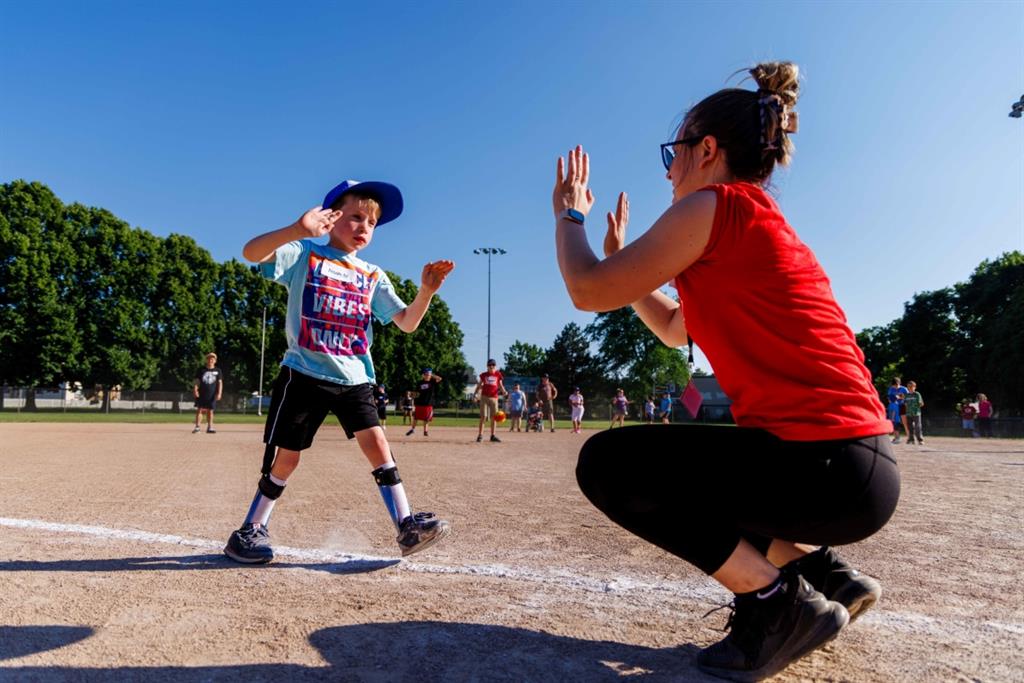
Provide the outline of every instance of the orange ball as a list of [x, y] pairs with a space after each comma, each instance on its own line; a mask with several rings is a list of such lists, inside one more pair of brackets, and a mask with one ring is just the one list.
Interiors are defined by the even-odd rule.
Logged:
[[506, 415], [504, 411], [498, 410], [495, 415], [495, 421], [499, 423], [506, 421]]

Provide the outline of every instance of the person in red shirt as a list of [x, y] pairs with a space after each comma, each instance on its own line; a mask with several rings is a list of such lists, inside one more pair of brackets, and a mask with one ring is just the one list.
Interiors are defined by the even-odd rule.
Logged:
[[483, 437], [483, 428], [485, 421], [490, 420], [490, 442], [501, 442], [495, 434], [495, 419], [498, 408], [498, 394], [508, 397], [508, 393], [503, 383], [503, 375], [497, 368], [496, 361], [490, 358], [487, 362], [487, 371], [480, 374], [474, 394], [474, 401], [480, 401], [480, 415], [477, 442], [481, 442]]
[[[624, 245], [630, 205], [624, 192], [607, 218], [603, 261], [590, 250], [583, 224], [596, 199], [589, 187], [590, 159], [579, 146], [557, 162], [553, 199], [559, 268], [575, 306], [586, 311], [608, 311], [631, 305], [643, 322], [669, 347], [682, 347], [691, 337], [701, 346], [731, 404], [737, 427], [680, 424], [632, 426], [596, 434], [583, 445], [577, 468], [577, 481], [590, 501], [619, 525], [700, 568], [735, 594], [729, 636], [698, 653], [697, 666], [714, 676], [760, 681], [824, 644], [880, 597], [879, 583], [846, 565], [829, 546], [857, 542], [877, 532], [895, 512], [901, 481], [887, 436], [891, 429], [853, 334], [816, 257], [795, 233], [766, 189], [776, 166], [789, 162], [797, 119], [798, 67], [790, 62], [762, 63], [749, 70], [758, 91], [730, 87], [707, 97], [688, 112], [673, 139], [662, 146], [662, 158], [673, 193], [672, 204], [643, 235]], [[676, 284], [678, 302], [659, 291], [667, 281]]]

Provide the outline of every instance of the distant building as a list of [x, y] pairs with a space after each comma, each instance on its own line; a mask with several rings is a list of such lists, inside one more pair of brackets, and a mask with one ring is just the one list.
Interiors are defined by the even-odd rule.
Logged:
[[[721, 388], [716, 378], [712, 375], [703, 377], [692, 377], [695, 386], [702, 396], [703, 401], [695, 421], [710, 422], [725, 422], [730, 423], [734, 421], [731, 412], [731, 401]], [[685, 409], [681, 412], [685, 415]]]

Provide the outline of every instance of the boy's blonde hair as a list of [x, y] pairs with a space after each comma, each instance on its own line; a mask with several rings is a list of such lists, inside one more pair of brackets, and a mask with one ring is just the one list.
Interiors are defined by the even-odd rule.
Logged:
[[360, 193], [356, 190], [344, 193], [329, 209], [336, 210], [344, 206], [346, 202], [350, 199], [360, 202], [365, 202], [373, 212], [375, 219], [379, 219], [381, 215], [381, 206], [377, 199], [367, 194]]

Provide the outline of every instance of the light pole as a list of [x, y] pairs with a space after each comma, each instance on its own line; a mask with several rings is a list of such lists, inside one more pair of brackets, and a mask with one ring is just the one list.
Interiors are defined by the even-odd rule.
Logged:
[[487, 299], [488, 303], [487, 312], [487, 359], [491, 359], [491, 348], [490, 344], [491, 332], [491, 259], [492, 255], [503, 255], [507, 253], [504, 249], [492, 247], [482, 247], [473, 250], [473, 254], [486, 254], [488, 258], [488, 278]]
[[260, 365], [259, 379], [259, 383], [257, 395], [257, 412], [258, 416], [262, 416], [262, 399], [264, 364], [265, 340], [266, 318], [267, 306], [264, 304], [263, 309], [262, 324]]

